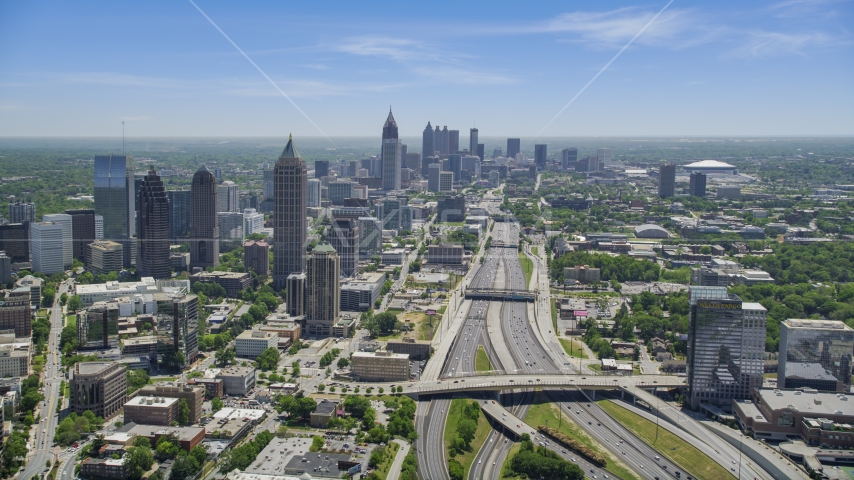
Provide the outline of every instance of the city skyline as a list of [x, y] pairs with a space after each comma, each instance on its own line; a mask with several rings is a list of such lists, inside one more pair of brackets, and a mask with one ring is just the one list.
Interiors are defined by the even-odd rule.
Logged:
[[[270, 136], [292, 131], [297, 136], [372, 136], [372, 122], [388, 104], [394, 104], [402, 138], [417, 135], [428, 119], [461, 130], [476, 127], [486, 136], [536, 136], [574, 95], [581, 94], [541, 135], [851, 135], [854, 131], [851, 63], [852, 36], [845, 27], [854, 17], [850, 3], [818, 0], [744, 5], [731, 3], [697, 6], [675, 3], [602, 5], [542, 3], [519, 11], [511, 6], [454, 6], [459, 18], [476, 18], [467, 23], [438, 13], [446, 9], [415, 6], [393, 14], [381, 6], [347, 5], [319, 17], [309, 6], [289, 6], [287, 14], [293, 34], [285, 40], [269, 33], [285, 14], [282, 6], [267, 3], [236, 8], [204, 3], [148, 4], [143, 8], [106, 4], [81, 7], [8, 5], [0, 20], [4, 48], [0, 54], [0, 131], [12, 136], [120, 136], [123, 121], [129, 136]], [[120, 42], [103, 42], [103, 38], [143, 29], [147, 34]], [[261, 71], [240, 54], [223, 34], [233, 41]], [[434, 34], [440, 24], [447, 34], [438, 40]]]

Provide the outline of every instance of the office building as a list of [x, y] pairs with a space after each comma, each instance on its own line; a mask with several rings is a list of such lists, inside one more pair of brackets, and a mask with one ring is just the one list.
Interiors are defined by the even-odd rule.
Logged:
[[382, 190], [387, 192], [401, 189], [401, 143], [398, 137], [398, 127], [390, 110], [387, 119], [383, 127], [382, 140]]
[[332, 334], [332, 328], [338, 318], [340, 307], [340, 288], [339, 284], [340, 272], [340, 261], [337, 254], [330, 244], [320, 244], [313, 249], [307, 263], [306, 280], [306, 329], [308, 334], [328, 336]]
[[300, 273], [292, 273], [286, 280], [286, 307], [288, 315], [293, 318], [305, 315], [306, 289], [306, 273], [298, 272]]
[[212, 283], [217, 283], [225, 289], [226, 293], [229, 298], [239, 298], [240, 291], [248, 287], [251, 283], [251, 274], [244, 272], [227, 272], [217, 271], [209, 272], [203, 271], [191, 275], [190, 278], [191, 285], [197, 282]]
[[706, 181], [707, 177], [705, 173], [695, 172], [690, 174], [689, 191], [690, 196], [705, 197], [706, 193]]
[[33, 202], [23, 202], [17, 201], [13, 203], [10, 203], [8, 208], [9, 214], [8, 219], [8, 223], [34, 223], [36, 210], [35, 206]]
[[[433, 130], [429, 121], [422, 134], [422, 149], [421, 153], [422, 157], [422, 160], [427, 158], [433, 156], [435, 152], [434, 145], [434, 134]], [[426, 175], [422, 170], [422, 176], [426, 176]]]
[[34, 271], [49, 275], [56, 273], [61, 273], [65, 271], [65, 245], [71, 246], [70, 231], [66, 231], [65, 225], [49, 222], [30, 223], [30, 232], [32, 251], [32, 266]]
[[170, 230], [171, 240], [177, 243], [180, 239], [184, 239], [190, 235], [190, 231], [191, 221], [193, 217], [193, 198], [191, 190], [167, 190], [167, 196], [169, 205], [170, 217]]
[[462, 164], [462, 155], [454, 153], [456, 154], [450, 154], [448, 158], [449, 170], [454, 174], [454, 178], [457, 182], [461, 180]]
[[489, 186], [495, 188], [493, 187], [498, 187], [500, 184], [500, 173], [496, 170], [494, 170], [489, 172], [488, 176]]
[[664, 164], [660, 166], [659, 175], [658, 195], [662, 198], [670, 197], [674, 196], [675, 188], [675, 180], [676, 166], [673, 164]]
[[[109, 155], [99, 155], [95, 157], [94, 174], [94, 193], [95, 213], [104, 217], [104, 238], [122, 243], [124, 247], [135, 234], [135, 203], [133, 158], [129, 156]], [[131, 248], [124, 248], [124, 263], [126, 267], [131, 266], [137, 259], [131, 255]]]
[[0, 330], [9, 330], [14, 329], [15, 333], [15, 337], [30, 337], [32, 334], [32, 322], [33, 316], [31, 290], [26, 287], [19, 287], [5, 293], [5, 297], [0, 302]]
[[329, 176], [329, 161], [319, 160], [314, 163], [314, 177], [318, 179]]
[[428, 156], [426, 157], [422, 157], [421, 162], [421, 177], [424, 179], [428, 179], [429, 175], [429, 166], [432, 164], [438, 164], [438, 157], [432, 156]]
[[470, 130], [469, 147], [469, 151], [471, 155], [477, 155], [483, 161], [482, 154], [478, 153], [478, 128], [471, 128]]
[[217, 212], [239, 212], [239, 193], [238, 186], [232, 181], [225, 181], [217, 186]]
[[612, 162], [612, 150], [609, 148], [598, 148], [596, 157], [598, 166], [597, 170], [603, 170], [607, 166], [609, 166]]
[[535, 144], [535, 165], [537, 170], [544, 170], [546, 165], [547, 159], [547, 144]]
[[216, 267], [219, 263], [219, 230], [217, 222], [217, 190], [216, 179], [206, 166], [202, 165], [193, 177], [191, 190], [192, 196], [192, 215], [190, 241], [190, 267], [204, 269], [208, 267]]
[[429, 163], [428, 166], [428, 172], [427, 176], [428, 180], [428, 190], [432, 192], [440, 192], [440, 182], [441, 164], [437, 163]]
[[73, 261], [74, 246], [73, 237], [73, 227], [71, 215], [63, 214], [45, 214], [42, 218], [42, 222], [48, 222], [62, 226], [63, 250], [62, 258], [65, 268], [70, 268]]
[[256, 386], [256, 368], [248, 366], [247, 367], [239, 366], [231, 366], [222, 370], [216, 377], [222, 380], [225, 394], [231, 396], [241, 396], [245, 395]]
[[448, 130], [448, 155], [456, 153], [460, 151], [459, 146], [459, 130]]
[[169, 215], [169, 206], [164, 184], [152, 167], [144, 179], [137, 200], [137, 260], [136, 264], [137, 272], [141, 277], [152, 277], [156, 279], [171, 278]]
[[244, 241], [244, 214], [237, 212], [217, 212], [217, 223], [219, 231], [220, 249], [221, 252], [228, 252], [241, 245]]
[[246, 268], [250, 269], [258, 275], [269, 275], [269, 245], [263, 241], [249, 241], [244, 244], [244, 252]]
[[16, 348], [15, 345], [9, 344], [0, 345], [0, 378], [19, 377], [26, 377], [28, 373], [29, 357], [29, 347], [25, 347], [21, 349]]
[[564, 279], [565, 283], [571, 283], [578, 282], [583, 284], [596, 283], [600, 282], [600, 269], [589, 267], [587, 264], [582, 266], [564, 267]]
[[409, 355], [387, 351], [365, 352], [358, 351], [353, 353], [351, 357], [352, 374], [357, 381], [378, 382], [405, 381], [409, 380], [410, 374]]
[[307, 236], [307, 212], [306, 207], [307, 185], [307, 167], [297, 151], [291, 136], [275, 166], [274, 238], [274, 288], [279, 291], [284, 287], [288, 275], [304, 271], [306, 264], [305, 248]]
[[343, 282], [340, 286], [340, 309], [343, 311], [366, 311], [373, 307], [374, 302], [379, 299], [381, 290], [386, 278], [386, 274], [379, 272], [360, 273], [357, 277]]
[[338, 181], [334, 182], [330, 182], [328, 188], [328, 197], [333, 206], [343, 206], [345, 199], [353, 197], [353, 189], [354, 185], [353, 182], [347, 181]]
[[260, 213], [259, 214], [255, 208], [245, 208], [243, 211], [244, 227], [243, 232], [245, 236], [261, 232], [264, 227], [264, 215]]
[[452, 152], [449, 152], [449, 133], [446, 125], [443, 130], [442, 128], [441, 130], [437, 124], [433, 133], [433, 150], [434, 154], [443, 155], [447, 155]]
[[404, 167], [410, 169], [413, 173], [417, 172], [420, 173], [421, 169], [421, 154], [416, 152], [407, 152], [404, 162]]
[[13, 223], [0, 225], [0, 250], [4, 251], [11, 259], [13, 263], [30, 261], [30, 228], [31, 222], [25, 223]]
[[727, 293], [726, 287], [703, 287], [691, 286], [689, 296], [690, 314], [687, 353], [687, 371], [689, 388], [687, 402], [694, 411], [706, 403], [729, 409], [733, 399], [748, 399], [752, 389], [761, 387], [764, 373], [764, 357], [766, 326], [766, 310], [761, 304], [744, 302], [735, 295]]
[[27, 275], [22, 278], [19, 278], [16, 283], [16, 288], [12, 292], [17, 292], [19, 288], [24, 288], [30, 292], [30, 304], [36, 307], [41, 304], [41, 296], [44, 280], [32, 275]]
[[439, 264], [447, 264], [458, 265], [462, 264], [464, 249], [462, 245], [443, 244], [439, 245], [428, 245], [428, 263]]
[[160, 397], [177, 399], [178, 401], [185, 400], [190, 410], [189, 417], [189, 423], [193, 424], [198, 422], [202, 416], [203, 404], [205, 397], [205, 387], [190, 385], [179, 382], [161, 382], [155, 385], [148, 385], [141, 388], [138, 392], [138, 396], [147, 397]]
[[104, 240], [104, 219], [102, 215], [96, 214], [94, 218], [95, 220], [95, 240]]
[[388, 230], [394, 230], [398, 232], [412, 229], [412, 218], [411, 207], [407, 206], [407, 197], [386, 197], [377, 205], [382, 207], [377, 212], [382, 221], [383, 229]]
[[307, 196], [306, 203], [307, 207], [321, 207], [321, 181], [317, 179], [308, 179], [307, 182]]
[[71, 217], [73, 246], [72, 247], [72, 257], [82, 262], [85, 262], [87, 251], [87, 245], [96, 240], [95, 223], [95, 213], [93, 209], [72, 209], [63, 212]]
[[566, 148], [561, 151], [561, 168], [565, 170], [574, 169], [576, 168], [578, 156], [578, 152], [577, 148]]
[[521, 150], [521, 142], [519, 138], [507, 138], [507, 152], [506, 157], [511, 159], [516, 157], [516, 156]]
[[161, 354], [164, 362], [171, 367], [183, 368], [192, 363], [198, 355], [198, 298], [195, 294], [188, 295], [155, 295], [157, 316], [158, 349]]
[[437, 203], [437, 222], [464, 222], [466, 214], [465, 196], [461, 195], [456, 196], [449, 196], [441, 197]]
[[124, 365], [118, 362], [80, 362], [75, 364], [71, 374], [69, 406], [71, 411], [81, 416], [87, 411], [91, 411], [98, 417], [109, 419], [121, 411], [123, 405], [127, 400], [127, 388], [126, 369]]
[[452, 192], [453, 190], [454, 175], [453, 172], [447, 171], [440, 171], [439, 174], [439, 181], [438, 192]]
[[408, 355], [410, 360], [417, 361], [426, 360], [430, 357], [431, 345], [431, 341], [423, 340], [416, 340], [413, 338], [406, 337], [396, 340], [389, 340], [385, 349], [394, 353]]
[[123, 405], [124, 415], [124, 422], [128, 423], [132, 422], [143, 425], [156, 425], [169, 426], [173, 422], [178, 420], [180, 399], [174, 398], [147, 396], [140, 396], [138, 395]]
[[263, 353], [263, 351], [269, 348], [276, 348], [278, 343], [278, 335], [272, 332], [257, 330], [246, 330], [236, 337], [235, 342], [235, 351], [237, 357], [255, 359]]
[[720, 185], [717, 190], [717, 199], [739, 199], [741, 196], [741, 186], [724, 185]]
[[12, 261], [10, 257], [4, 252], [0, 249], [0, 283], [6, 284], [11, 280], [12, 270]]
[[332, 221], [329, 233], [329, 241], [337, 253], [340, 260], [340, 271], [342, 276], [349, 277], [356, 275], [358, 271], [359, 251], [359, 223], [352, 219], [336, 219]]
[[379, 254], [382, 250], [382, 225], [379, 219], [375, 217], [358, 217], [359, 229], [359, 254], [360, 258], [367, 258], [375, 254]]
[[274, 199], [274, 170], [270, 169], [265, 169], [263, 172], [263, 199]]
[[119, 347], [119, 304], [112, 302], [97, 302], [85, 309], [77, 312], [77, 341], [79, 350], [107, 349]]
[[851, 387], [852, 365], [852, 354], [854, 354], [854, 330], [841, 321], [796, 319], [789, 319], [780, 323], [779, 351], [778, 356], [778, 380], [777, 384], [779, 388], [793, 389], [807, 387], [819, 390], [837, 392], [849, 392]]

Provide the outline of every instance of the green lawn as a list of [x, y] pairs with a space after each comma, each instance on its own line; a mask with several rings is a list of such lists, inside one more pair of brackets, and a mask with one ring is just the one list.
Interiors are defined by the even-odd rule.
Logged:
[[531, 252], [532, 252], [534, 256], [538, 256], [539, 255], [538, 251], [538, 247], [536, 246], [532, 246], [531, 248]]
[[601, 372], [602, 370], [601, 364], [590, 364], [586, 366], [588, 367], [587, 368], [596, 372]]
[[489, 372], [493, 370], [493, 366], [491, 364], [483, 346], [479, 346], [476, 355], [475, 364], [476, 368], [476, 372]]
[[464, 226], [466, 222], [435, 222], [434, 225], [438, 226], [442, 225], [447, 226]]
[[773, 379], [777, 378], [777, 373], [766, 373], [762, 376], [766, 379]]
[[529, 286], [533, 271], [533, 264], [532, 260], [523, 253], [519, 252], [518, 256], [525, 275], [526, 281], [526, 289]]
[[373, 472], [381, 479], [386, 479], [389, 471], [393, 463], [397, 453], [401, 446], [394, 442], [390, 442], [386, 448], [386, 455], [384, 460]]
[[179, 377], [153, 377], [149, 379], [149, 384], [153, 384], [157, 382], [174, 382]]
[[587, 354], [583, 350], [581, 342], [577, 340], [573, 339], [569, 339], [559, 338], [559, 340], [564, 349], [566, 354], [574, 358], [586, 359], [588, 358]]
[[68, 315], [66, 318], [66, 326], [71, 326], [75, 328], [76, 328], [77, 322], [77, 316], [75, 315]]
[[[471, 443], [471, 449], [463, 454], [453, 457], [463, 465], [465, 472], [464, 478], [467, 478], [470, 467], [476, 455], [492, 428], [487, 421], [482, 412], [478, 419], [478, 427], [475, 434], [475, 437]], [[449, 410], [444, 435], [444, 441], [447, 449], [452, 439], [456, 436], [457, 424], [462, 416], [461, 412], [464, 405], [473, 400], [465, 399], [453, 399]]]
[[553, 331], [554, 331], [556, 335], [558, 330], [557, 324], [558, 314], [558, 308], [556, 303], [553, 298], [550, 302], [551, 304], [551, 318], [553, 326]]
[[588, 436], [580, 427], [560, 411], [561, 418], [558, 417], [559, 409], [546, 396], [538, 395], [535, 402], [530, 408], [524, 420], [528, 424], [535, 428], [542, 424], [553, 428], [557, 428], [563, 433], [580, 442], [589, 448], [603, 454], [607, 460], [606, 470], [625, 480], [638, 478], [627, 466], [615, 460], [607, 450]]
[[656, 441], [656, 424], [628, 410], [609, 400], [601, 400], [596, 402], [611, 416], [656, 450], [696, 478], [712, 478], [721, 479], [734, 477], [729, 472], [693, 446], [663, 428], [658, 428], [658, 435]]

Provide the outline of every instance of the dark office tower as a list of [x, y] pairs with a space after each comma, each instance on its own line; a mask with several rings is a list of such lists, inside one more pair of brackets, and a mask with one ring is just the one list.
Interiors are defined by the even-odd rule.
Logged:
[[71, 216], [72, 222], [72, 233], [73, 249], [72, 254], [75, 259], [84, 262], [86, 257], [87, 245], [95, 241], [95, 213], [93, 209], [71, 209], [64, 212], [66, 214]]
[[381, 170], [382, 174], [382, 190], [387, 192], [401, 189], [401, 145], [398, 135], [398, 127], [390, 110], [387, 119], [383, 127], [382, 140], [381, 156], [382, 164]]
[[95, 156], [94, 175], [94, 192], [95, 214], [104, 217], [104, 226], [103, 239], [115, 241], [124, 245], [124, 266], [131, 266], [135, 259], [132, 255], [132, 249], [127, 240], [135, 235], [135, 205], [133, 161], [132, 156], [106, 155], [104, 156]]
[[521, 142], [519, 138], [507, 138], [507, 152], [506, 157], [511, 158], [515, 158], [516, 154], [520, 153], [520, 146]]
[[675, 176], [676, 166], [673, 164], [662, 164], [660, 167], [658, 192], [659, 196], [663, 198], [674, 196], [675, 186]]
[[36, 209], [34, 203], [30, 202], [26, 203], [18, 201], [19, 202], [9, 203], [9, 210], [8, 223], [35, 223], [35, 215]]
[[315, 178], [321, 178], [329, 175], [329, 161], [317, 160], [314, 165], [315, 173]]
[[422, 150], [421, 154], [423, 159], [434, 154], [434, 134], [429, 120], [428, 123], [424, 130], [422, 134]]
[[[482, 143], [477, 145], [477, 150], [476, 154], [480, 159], [482, 161], [484, 160], [485, 148], [484, 143], [483, 145]], [[473, 154], [475, 154], [474, 151]]]
[[458, 153], [459, 149], [459, 130], [448, 130], [448, 154]]
[[190, 232], [190, 265], [191, 269], [196, 267], [204, 269], [208, 267], [216, 267], [219, 263], [219, 231], [217, 219], [217, 185], [216, 178], [203, 164], [193, 177], [191, 190], [192, 216]]
[[538, 170], [544, 170], [546, 165], [547, 155], [547, 144], [535, 144], [535, 165]]
[[422, 178], [427, 179], [429, 172], [429, 167], [431, 164], [438, 163], [438, 157], [432, 156], [426, 156], [421, 158], [421, 174]]
[[455, 153], [450, 154], [448, 159], [449, 163], [449, 170], [454, 173], [454, 181], [458, 182], [461, 180], [462, 162], [462, 155]]
[[274, 195], [274, 288], [278, 290], [284, 289], [288, 275], [305, 271], [306, 262], [307, 214], [306, 206], [307, 186], [307, 166], [300, 156], [290, 135], [288, 142], [275, 166]]
[[21, 262], [30, 262], [30, 242], [29, 237], [30, 223], [10, 223], [8, 224], [0, 225], [0, 250], [5, 251], [7, 256], [10, 257], [11, 261], [16, 263]]
[[152, 277], [156, 279], [162, 279], [171, 278], [170, 241], [170, 216], [168, 199], [163, 182], [152, 167], [143, 181], [137, 200], [137, 260], [136, 265], [137, 273], [142, 277]]
[[193, 209], [192, 204], [192, 190], [168, 190], [167, 195], [169, 200], [170, 210], [170, 232], [173, 242], [178, 243], [178, 239], [189, 236]]
[[[470, 155], [478, 155], [478, 128], [471, 128], [470, 131], [469, 145], [469, 149]], [[482, 156], [481, 159], [482, 161]]]
[[434, 134], [434, 151], [439, 152], [439, 155], [447, 155], [449, 152], [449, 132], [446, 125], [441, 131], [437, 125]]
[[342, 276], [348, 277], [355, 276], [358, 272], [359, 248], [359, 223], [354, 219], [337, 219], [332, 222], [329, 238], [330, 243], [337, 253], [340, 260], [340, 272]]
[[406, 156], [408, 152], [408, 145], [406, 144], [401, 144], [400, 146], [401, 164], [401, 168], [406, 168]]
[[561, 153], [561, 168], [565, 170], [574, 169], [576, 167], [578, 151], [577, 148], [564, 148]]
[[695, 172], [690, 175], [689, 192], [690, 196], [705, 197], [706, 193], [706, 174], [698, 172]]

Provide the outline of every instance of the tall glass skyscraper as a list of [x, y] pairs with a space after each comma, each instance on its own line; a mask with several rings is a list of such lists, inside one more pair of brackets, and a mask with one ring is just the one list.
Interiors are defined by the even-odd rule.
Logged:
[[688, 400], [692, 409], [698, 409], [701, 403], [706, 403], [728, 407], [733, 399], [749, 398], [751, 389], [762, 385], [764, 370], [764, 353], [766, 329], [766, 309], [757, 303], [744, 302], [736, 295], [728, 294], [726, 287], [696, 287], [691, 287], [689, 300], [690, 312], [687, 370], [689, 389]]
[[202, 268], [215, 267], [219, 264], [219, 232], [217, 220], [217, 191], [216, 178], [203, 164], [194, 175], [191, 188], [192, 215], [190, 238], [191, 267], [198, 267]]
[[189, 236], [192, 214], [192, 190], [167, 190], [170, 208], [170, 229], [172, 241], [177, 243], [178, 239]]
[[[135, 206], [133, 161], [132, 156], [114, 155], [95, 156], [94, 177], [94, 193], [95, 213], [104, 217], [104, 239], [115, 241], [129, 247], [127, 240], [135, 235]], [[131, 248], [125, 248], [125, 267], [132, 264]]]
[[152, 168], [145, 177], [140, 189], [137, 205], [137, 272], [143, 277], [153, 277], [157, 279], [171, 278], [170, 241], [170, 219], [169, 204], [164, 185], [156, 171]]
[[306, 220], [307, 174], [307, 167], [296, 148], [291, 136], [275, 166], [274, 172], [274, 288], [280, 290], [284, 288], [289, 274], [305, 272], [306, 262], [307, 224]]
[[788, 319], [780, 323], [780, 332], [778, 362], [778, 387], [785, 388], [809, 387], [819, 390], [846, 392], [850, 391], [852, 368], [852, 353], [854, 353], [854, 330], [841, 321], [798, 319]]

